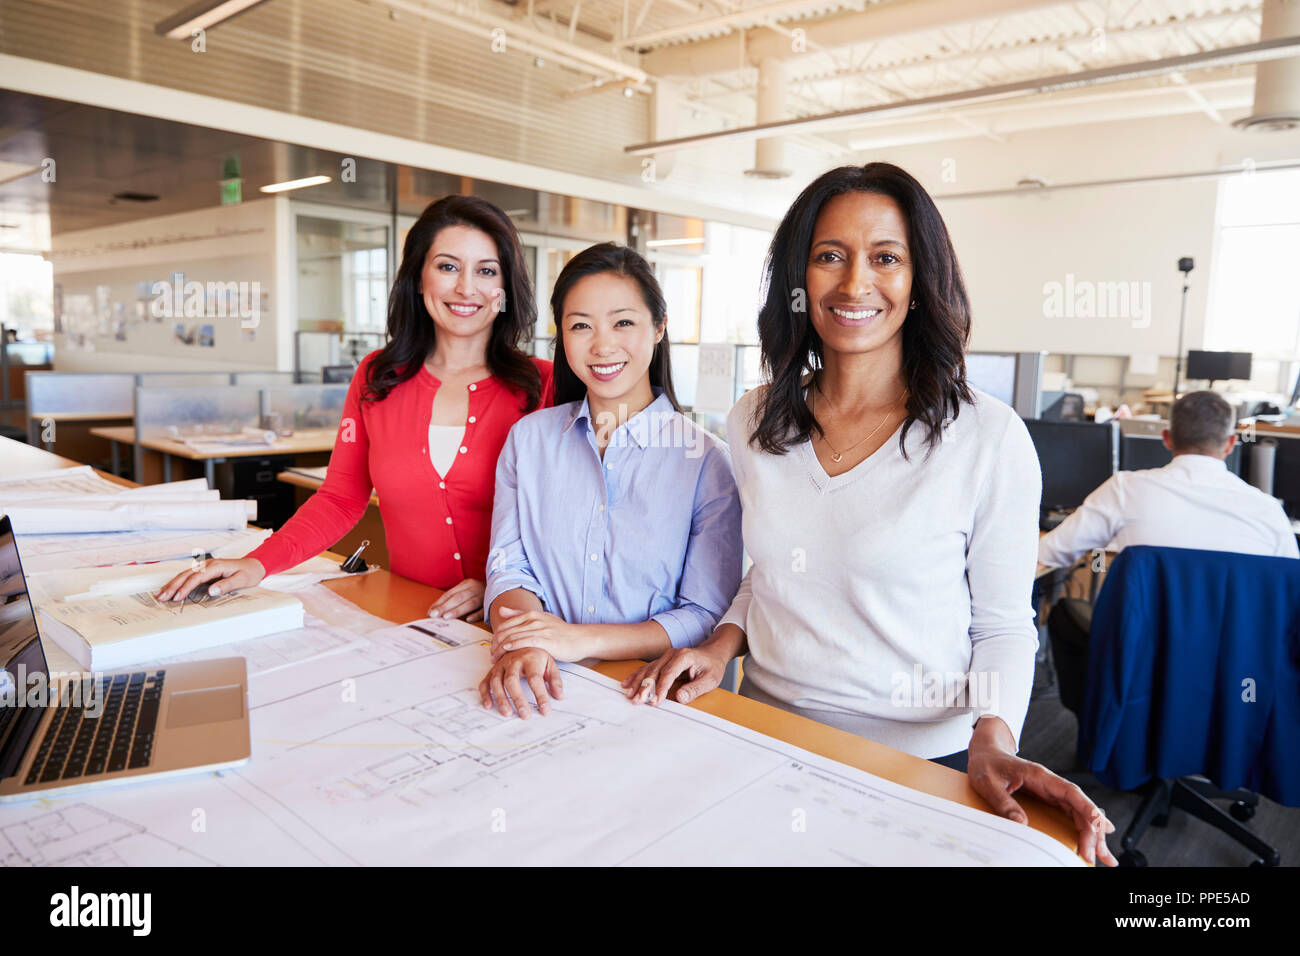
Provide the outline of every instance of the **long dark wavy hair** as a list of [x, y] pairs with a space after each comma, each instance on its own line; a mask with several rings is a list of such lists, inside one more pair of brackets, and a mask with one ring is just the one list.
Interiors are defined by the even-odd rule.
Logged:
[[907, 413], [900, 436], [900, 448], [906, 458], [905, 438], [913, 423], [924, 428], [928, 455], [941, 440], [944, 421], [956, 419], [962, 402], [973, 400], [966, 380], [965, 353], [971, 326], [969, 301], [946, 225], [932, 199], [918, 181], [896, 165], [876, 162], [860, 166], [843, 166], [826, 172], [806, 187], [787, 212], [774, 235], [765, 263], [763, 302], [758, 321], [763, 367], [770, 382], [756, 408], [757, 424], [750, 441], [768, 453], [781, 454], [823, 429], [804, 400], [803, 377], [823, 363], [823, 344], [812, 323], [810, 311], [791, 308], [796, 301], [806, 302], [806, 272], [815, 223], [824, 204], [837, 195], [859, 191], [889, 196], [899, 205], [906, 223], [913, 268], [911, 295], [917, 306], [907, 314], [902, 327], [902, 372], [907, 390]]
[[[579, 253], [564, 266], [556, 280], [551, 297], [551, 307], [556, 329], [555, 352], [553, 361], [554, 401], [555, 406], [584, 398], [587, 390], [585, 385], [569, 365], [563, 346], [563, 322], [565, 298], [576, 283], [586, 277], [599, 274], [612, 274], [632, 279], [636, 282], [656, 330], [666, 326], [666, 303], [664, 295], [649, 263], [633, 249], [610, 242], [592, 245]], [[676, 411], [681, 411], [672, 383], [669, 340], [666, 333], [655, 346], [649, 368], [650, 385], [662, 389]]]
[[420, 294], [421, 276], [427, 256], [437, 234], [448, 226], [465, 225], [486, 233], [496, 245], [506, 300], [493, 322], [486, 353], [486, 364], [492, 376], [525, 394], [525, 412], [534, 410], [540, 402], [541, 376], [535, 364], [519, 347], [531, 336], [536, 318], [535, 299], [519, 236], [507, 215], [495, 205], [475, 196], [451, 195], [429, 204], [409, 230], [404, 244], [402, 260], [389, 297], [387, 321], [388, 342], [369, 366], [362, 400], [381, 401], [396, 386], [416, 375], [433, 350], [437, 331]]

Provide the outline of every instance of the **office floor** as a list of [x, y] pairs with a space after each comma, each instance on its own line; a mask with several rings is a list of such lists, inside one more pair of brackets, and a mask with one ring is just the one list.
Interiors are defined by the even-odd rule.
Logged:
[[[1254, 854], [1216, 829], [1181, 811], [1174, 811], [1166, 828], [1149, 827], [1137, 845], [1151, 866], [1246, 866]], [[1040, 660], [1034, 690], [1022, 734], [1021, 754], [1065, 776], [1081, 772], [1075, 756], [1077, 718], [1061, 704], [1047, 666]], [[1300, 866], [1300, 808], [1287, 808], [1261, 797], [1258, 809], [1248, 826], [1280, 852], [1282, 866]], [[1121, 837], [1141, 802], [1139, 795], [1109, 789], [1090, 777], [1077, 779], [1090, 798], [1105, 810], [1117, 829], [1108, 840], [1113, 853], [1119, 854]]]

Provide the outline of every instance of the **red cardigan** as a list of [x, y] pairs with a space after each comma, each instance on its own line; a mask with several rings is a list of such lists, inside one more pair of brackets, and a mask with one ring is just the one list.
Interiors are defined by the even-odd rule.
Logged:
[[[444, 477], [431, 464], [427, 439], [433, 399], [441, 383], [424, 368], [391, 390], [381, 402], [359, 400], [368, 367], [377, 352], [365, 357], [353, 376], [324, 483], [279, 531], [247, 556], [261, 561], [269, 576], [327, 550], [356, 525], [367, 507], [372, 487], [378, 494], [392, 572], [445, 590], [465, 578], [484, 579], [490, 532], [496, 462], [511, 427], [523, 414], [523, 394], [492, 376], [469, 385], [469, 415], [461, 452]], [[542, 379], [541, 408], [553, 404], [552, 362], [533, 357]]]

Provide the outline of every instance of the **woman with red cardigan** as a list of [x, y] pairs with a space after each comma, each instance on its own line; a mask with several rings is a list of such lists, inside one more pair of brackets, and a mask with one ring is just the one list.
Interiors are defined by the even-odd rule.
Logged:
[[207, 561], [201, 568], [177, 575], [158, 592], [158, 600], [179, 600], [207, 581], [212, 596], [254, 585], [331, 547], [358, 523], [367, 506], [372, 487], [378, 492], [392, 572], [446, 590], [430, 609], [430, 615], [481, 620], [496, 463], [511, 426], [526, 413], [552, 403], [552, 364], [524, 354], [519, 347], [531, 334], [537, 312], [520, 240], [509, 218], [494, 205], [472, 196], [450, 196], [429, 205], [409, 231], [389, 302], [387, 346], [365, 357], [352, 379], [324, 484], [282, 528], [244, 558]]

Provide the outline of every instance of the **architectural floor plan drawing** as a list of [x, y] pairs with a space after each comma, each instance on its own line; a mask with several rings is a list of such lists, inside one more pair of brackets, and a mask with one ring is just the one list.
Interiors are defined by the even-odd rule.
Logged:
[[127, 866], [136, 865], [211, 866], [215, 863], [190, 849], [171, 842], [149, 831], [147, 827], [115, 816], [84, 803], [73, 804], [19, 821], [0, 824], [0, 866]]
[[564, 697], [548, 716], [524, 721], [481, 708], [475, 686], [489, 664], [486, 648], [467, 645], [356, 677], [354, 701], [341, 705], [332, 686], [258, 709], [256, 729], [273, 727], [282, 751], [239, 771], [240, 778], [276, 800], [350, 859], [362, 864], [708, 864], [741, 863], [995, 865], [1071, 865], [1078, 860], [1060, 844], [1028, 828], [890, 783], [677, 704], [654, 708], [630, 705], [612, 681], [583, 668], [566, 668]]
[[633, 706], [611, 680], [584, 668], [565, 665], [565, 694], [547, 717], [507, 718], [480, 705], [476, 688], [490, 662], [484, 645], [443, 648], [401, 637], [328, 648], [312, 659], [262, 672], [250, 681], [253, 759], [236, 770], [0, 808], [0, 857], [7, 863], [409, 865], [690, 865], [761, 864], [855, 865], [1080, 865], [1068, 848], [1029, 828], [900, 786], [681, 705]]

